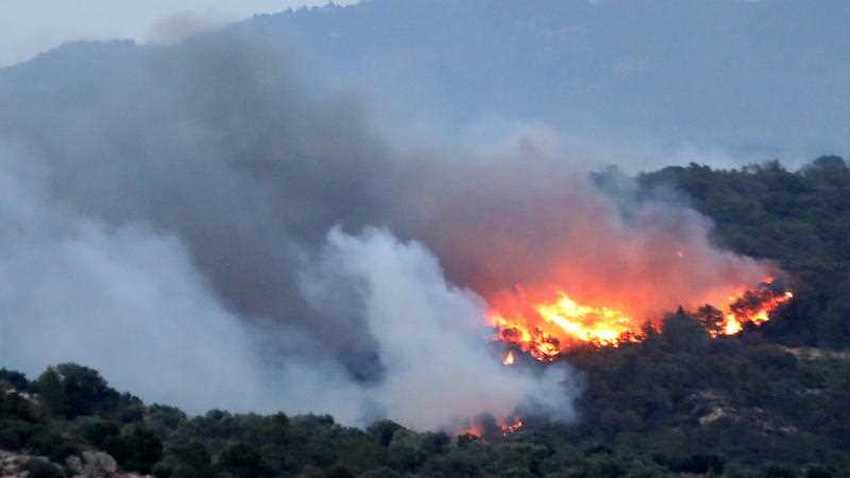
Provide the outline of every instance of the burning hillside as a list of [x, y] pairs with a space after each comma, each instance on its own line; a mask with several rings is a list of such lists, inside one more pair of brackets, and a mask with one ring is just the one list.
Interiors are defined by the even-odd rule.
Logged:
[[515, 414], [501, 418], [496, 418], [491, 415], [486, 414], [482, 414], [469, 421], [463, 426], [455, 432], [455, 436], [469, 436], [484, 440], [489, 440], [500, 437], [505, 437], [522, 429], [524, 425], [523, 417]]
[[[488, 317], [513, 353], [502, 360], [520, 362], [524, 351], [547, 363], [577, 343], [617, 344], [640, 339], [644, 326], [678, 306], [717, 305], [704, 313], [709, 329], [727, 333], [770, 316], [759, 308], [766, 298], [730, 285], [753, 285], [772, 272], [770, 264], [718, 248], [711, 240], [712, 221], [660, 186], [644, 192], [637, 179], [604, 167], [617, 157], [581, 151], [543, 124], [486, 125], [483, 132], [432, 142], [401, 125], [383, 125], [348, 100], [322, 88], [303, 92], [284, 65], [267, 73], [284, 59], [266, 42], [206, 38], [158, 51], [162, 61], [150, 62], [145, 51], [129, 47], [120, 64], [102, 63], [111, 73], [74, 82], [93, 86], [86, 104], [33, 93], [15, 109], [25, 121], [0, 113], [0, 122], [15, 130], [0, 178], [6, 199], [0, 216], [13, 234], [3, 239], [7, 261], [0, 264], [6, 283], [21, 284], [0, 300], [11, 313], [0, 324], [15, 340], [3, 346], [13, 365], [30, 370], [70, 360], [97, 366], [149, 399], [181, 405], [196, 413], [212, 408], [330, 413], [346, 424], [387, 417], [416, 430], [435, 430], [480, 413], [507, 418], [530, 397], [565, 422], [574, 418], [572, 404], [581, 389], [572, 383], [568, 363], [541, 371], [506, 366], [492, 357], [493, 345], [480, 337]], [[151, 367], [172, 372], [154, 382], [138, 381]], [[73, 92], [60, 81], [50, 91]], [[51, 135], [31, 127], [49, 123]], [[519, 282], [526, 288], [499, 296]], [[63, 118], [87, 118], [81, 127]], [[142, 105], [129, 99], [149, 96]], [[728, 296], [742, 298], [733, 308]]]
[[[519, 352], [525, 353], [540, 362], [547, 364], [556, 361], [563, 353], [576, 346], [589, 344], [595, 346], [617, 347], [623, 344], [642, 341], [652, 329], [659, 329], [661, 313], [657, 317], [640, 314], [641, 308], [633, 310], [626, 306], [608, 306], [595, 302], [582, 303], [559, 287], [533, 289], [517, 287], [514, 292], [506, 292], [491, 298], [488, 316], [489, 325], [496, 330], [495, 340], [502, 342], [507, 348], [502, 358], [502, 365], [511, 366], [517, 363]], [[775, 311], [793, 298], [793, 293], [778, 285], [772, 277], [767, 277], [753, 288], [732, 287], [726, 296], [726, 302], [719, 306], [704, 304], [691, 313], [712, 338], [740, 333], [746, 326], [759, 326], [771, 319]], [[454, 430], [457, 436], [469, 435], [485, 441], [515, 433], [524, 427], [523, 417], [515, 413], [496, 417], [485, 414], [459, 424]]]
[[[517, 288], [515, 292], [500, 294], [492, 300], [488, 320], [497, 332], [497, 339], [530, 355], [537, 360], [547, 362], [557, 359], [563, 351], [580, 344], [592, 344], [600, 346], [617, 346], [624, 343], [640, 341], [645, 334], [647, 327], [657, 327], [657, 320], [630, 311], [628, 307], [611, 307], [603, 305], [581, 303], [559, 288], [536, 290]], [[794, 297], [792, 293], [776, 286], [772, 278], [768, 278], [753, 289], [727, 295], [727, 303], [720, 306], [705, 305], [698, 309], [695, 315], [712, 337], [738, 334], [748, 323], [757, 326], [769, 321], [772, 313]], [[503, 358], [503, 365], [512, 365], [516, 359], [513, 350], [509, 350]]]

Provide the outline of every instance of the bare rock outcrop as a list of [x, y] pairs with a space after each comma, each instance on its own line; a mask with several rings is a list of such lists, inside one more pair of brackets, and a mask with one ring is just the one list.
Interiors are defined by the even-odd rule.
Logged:
[[76, 478], [150, 478], [150, 475], [141, 475], [133, 473], [124, 473], [119, 471], [117, 463], [113, 457], [103, 451], [85, 451], [79, 456], [70, 456], [65, 460], [64, 469], [61, 465], [50, 462], [47, 458], [34, 456], [23, 453], [0, 450], [0, 478], [28, 478], [30, 474], [29, 469], [34, 461], [40, 461], [42, 466], [52, 466], [56, 468], [58, 476], [64, 475]]

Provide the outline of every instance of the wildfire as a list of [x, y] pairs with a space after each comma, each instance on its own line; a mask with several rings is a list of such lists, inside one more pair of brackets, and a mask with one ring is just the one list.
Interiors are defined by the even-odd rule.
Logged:
[[709, 329], [709, 333], [714, 337], [721, 335], [734, 335], [743, 330], [744, 324], [750, 323], [759, 325], [770, 320], [770, 314], [780, 306], [793, 298], [793, 293], [789, 291], [779, 294], [772, 291], [766, 286], [756, 290], [747, 291], [737, 296], [730, 297], [729, 311], [723, 316], [724, 320], [719, 329]]
[[[580, 344], [617, 347], [625, 343], [640, 341], [648, 323], [646, 319], [638, 320], [626, 311], [606, 306], [581, 304], [560, 289], [546, 295], [532, 295], [523, 290], [496, 298], [491, 305], [488, 322], [497, 330], [497, 339], [513, 346], [527, 353], [537, 360], [544, 362], [554, 361], [566, 350]], [[694, 316], [702, 322], [712, 337], [737, 334], [748, 324], [760, 325], [770, 319], [770, 315], [780, 306], [794, 298], [791, 292], [776, 290], [772, 279], [767, 279], [755, 289], [732, 295], [722, 310], [709, 305], [701, 308]], [[515, 361], [514, 353], [511, 349], [503, 358], [503, 365], [512, 365]]]
[[504, 422], [499, 426], [503, 436], [507, 436], [520, 430], [524, 425], [523, 420], [519, 417], [515, 417], [514, 419], [508, 422]]
[[[489, 323], [497, 332], [496, 339], [508, 345], [502, 357], [502, 365], [514, 366], [518, 359], [517, 353], [521, 351], [542, 362], [552, 362], [570, 348], [583, 344], [614, 347], [643, 340], [652, 327], [658, 325], [647, 318], [630, 312], [629, 307], [581, 303], [561, 289], [530, 290], [519, 288], [514, 292], [490, 297]], [[793, 299], [793, 293], [776, 287], [772, 278], [767, 278], [755, 288], [730, 288], [711, 295], [716, 302], [724, 302], [723, 298], [730, 290], [734, 291], [720, 308], [705, 304], [690, 314], [703, 325], [711, 337], [739, 334], [749, 324], [758, 326], [768, 321], [776, 310]], [[456, 432], [458, 436], [471, 436], [484, 441], [505, 437], [522, 429], [525, 425], [521, 416], [515, 415], [503, 418], [482, 415], [468, 422]]]
[[[489, 318], [491, 325], [498, 330], [498, 339], [515, 346], [540, 361], [551, 361], [556, 359], [565, 348], [580, 343], [592, 343], [602, 345], [616, 346], [624, 342], [636, 340], [635, 321], [627, 314], [613, 308], [582, 305], [563, 292], [558, 292], [554, 301], [530, 302], [527, 296], [515, 297], [505, 303], [505, 311], [492, 310]], [[510, 350], [502, 362], [506, 365], [511, 365], [516, 360]]]
[[499, 436], [504, 437], [517, 432], [523, 428], [524, 424], [523, 419], [519, 416], [512, 416], [497, 420], [490, 416], [485, 415], [477, 418], [470, 424], [457, 432], [457, 436], [469, 435], [484, 440], [495, 438]]

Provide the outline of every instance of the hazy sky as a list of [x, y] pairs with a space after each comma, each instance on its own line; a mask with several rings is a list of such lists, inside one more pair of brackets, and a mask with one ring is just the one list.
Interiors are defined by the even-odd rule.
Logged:
[[[181, 34], [206, 26], [216, 25], [250, 16], [257, 13], [273, 12], [292, 7], [327, 4], [327, 0], [0, 0], [0, 66], [5, 66], [25, 60], [67, 41], [86, 39], [131, 38], [141, 41], [160, 40], [173, 40]], [[335, 0], [336, 5], [355, 4], [357, 0]]]

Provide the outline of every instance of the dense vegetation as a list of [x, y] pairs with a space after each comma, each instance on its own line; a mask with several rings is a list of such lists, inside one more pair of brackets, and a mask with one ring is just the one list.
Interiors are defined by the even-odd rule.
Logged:
[[685, 194], [691, 201], [691, 205], [711, 218], [716, 224], [715, 239], [721, 246], [752, 257], [775, 260], [786, 273], [798, 296], [790, 310], [786, 310], [782, 320], [769, 323], [764, 330], [770, 337], [790, 345], [802, 345], [840, 347], [850, 344], [850, 207], [850, 169], [841, 157], [824, 155], [796, 172], [787, 171], [778, 161], [731, 170], [713, 170], [709, 167], [692, 164], [688, 167], [669, 167], [639, 178], [646, 192], [662, 187], [672, 186]]
[[[578, 401], [579, 420], [572, 424], [558, 424], [530, 415], [523, 430], [505, 437], [496, 431], [482, 438], [410, 431], [390, 421], [377, 422], [365, 430], [340, 426], [330, 416], [236, 415], [217, 410], [193, 418], [172, 407], [143, 404], [138, 398], [112, 390], [96, 371], [71, 363], [51, 367], [33, 382], [18, 372], [0, 370], [0, 449], [29, 451], [58, 463], [87, 449], [105, 450], [124, 468], [161, 477], [382, 477], [405, 476], [452, 477], [572, 477], [667, 476], [692, 473], [716, 476], [807, 477], [850, 476], [850, 353], [840, 350], [850, 344], [850, 246], [850, 170], [841, 158], [826, 156], [793, 173], [774, 162], [735, 170], [716, 170], [703, 166], [673, 167], [639, 177], [642, 192], [657, 199], [660, 188], [685, 193], [696, 207], [716, 221], [715, 240], [732, 250], [777, 261], [799, 294], [778, 319], [737, 336], [712, 340], [694, 319], [682, 310], [668, 316], [661, 331], [650, 331], [646, 341], [615, 348], [574, 350], [566, 359], [580, 371], [585, 390]], [[40, 476], [59, 475], [56, 468], [37, 469]], [[531, 360], [519, 366], [540, 366]]]

